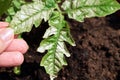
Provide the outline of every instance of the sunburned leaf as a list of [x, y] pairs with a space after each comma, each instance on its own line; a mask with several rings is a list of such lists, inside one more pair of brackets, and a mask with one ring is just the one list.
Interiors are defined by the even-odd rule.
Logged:
[[64, 0], [66, 1], [62, 4], [62, 8], [66, 11], [64, 12], [68, 13], [69, 18], [70, 18], [74, 19], [78, 21], [82, 21], [85, 19], [83, 18], [96, 17], [94, 16], [98, 17], [105, 16], [110, 14], [118, 10], [119, 8], [120, 10], [120, 4], [115, 0]]
[[44, 66], [46, 70], [46, 72], [50, 75], [51, 79], [56, 77], [58, 72], [61, 70], [63, 65], [67, 65], [67, 63], [64, 57], [64, 53], [68, 58], [70, 56], [69, 52], [66, 47], [64, 43], [65, 40], [67, 42], [74, 46], [75, 44], [69, 33], [69, 27], [67, 25], [66, 21], [65, 21], [63, 16], [58, 12], [54, 12], [52, 16], [49, 21], [49, 25], [52, 27], [48, 28], [48, 29], [43, 37], [44, 38], [45, 38], [40, 44], [39, 48], [36, 50], [39, 52], [45, 52], [46, 49], [48, 51], [46, 55], [42, 58], [41, 65], [42, 66]]
[[52, 35], [57, 33], [57, 29], [54, 27], [53, 26], [49, 27], [46, 31], [46, 32], [43, 37], [43, 38], [47, 38]]
[[18, 34], [24, 32], [29, 32], [31, 29], [33, 25], [34, 24], [37, 28], [39, 26], [43, 18], [46, 22], [48, 20], [51, 14], [54, 9], [55, 8], [50, 8], [46, 7], [44, 3], [40, 1], [38, 2], [34, 2], [30, 4], [23, 5], [20, 11], [16, 13], [16, 14], [13, 18], [13, 19], [10, 24], [10, 28], [11, 26], [14, 30], [16, 34]]

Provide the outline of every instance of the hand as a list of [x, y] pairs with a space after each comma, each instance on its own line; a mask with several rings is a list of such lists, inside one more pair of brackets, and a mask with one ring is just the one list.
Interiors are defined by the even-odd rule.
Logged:
[[27, 43], [22, 39], [15, 39], [14, 37], [14, 33], [13, 29], [9, 28], [6, 28], [9, 24], [5, 22], [0, 22], [0, 67], [6, 67], [17, 66], [22, 64], [24, 60], [24, 58], [23, 54], [27, 51], [28, 47]]

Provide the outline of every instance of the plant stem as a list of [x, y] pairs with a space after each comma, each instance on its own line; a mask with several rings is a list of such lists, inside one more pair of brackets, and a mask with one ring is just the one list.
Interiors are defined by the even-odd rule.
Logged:
[[13, 70], [16, 75], [19, 75], [21, 72], [21, 66], [14, 67], [14, 70]]

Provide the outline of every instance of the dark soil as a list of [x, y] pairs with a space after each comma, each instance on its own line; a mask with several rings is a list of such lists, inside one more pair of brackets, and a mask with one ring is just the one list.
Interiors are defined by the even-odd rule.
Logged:
[[[68, 66], [64, 66], [62, 70], [59, 72], [58, 77], [54, 80], [120, 80], [120, 16], [115, 15], [117, 14], [113, 14], [106, 17], [98, 18], [94, 18], [86, 19], [85, 22], [81, 23], [73, 20], [67, 19], [66, 19], [69, 23], [71, 27], [71, 33], [76, 43], [76, 46], [74, 47], [71, 46], [66, 43], [67, 46], [71, 54], [71, 57], [67, 58], [66, 56], [67, 63], [68, 61]], [[21, 67], [21, 75], [15, 75], [12, 70], [14, 68], [1, 68], [0, 71], [0, 80], [49, 80], [49, 75], [45, 72], [44, 68], [39, 66], [40, 60], [45, 55], [37, 52], [36, 51], [37, 47], [38, 47], [40, 42], [42, 39], [41, 37], [45, 31], [48, 25], [46, 24], [48, 23], [42, 23], [41, 27], [40, 27], [36, 29], [34, 27], [30, 33], [25, 33], [23, 34], [23, 38], [26, 40], [30, 47], [28, 51], [25, 55], [25, 60]]]

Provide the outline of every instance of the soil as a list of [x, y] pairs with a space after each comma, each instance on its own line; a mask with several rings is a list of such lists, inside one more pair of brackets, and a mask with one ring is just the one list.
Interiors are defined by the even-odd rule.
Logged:
[[[81, 23], [74, 20], [72, 20], [67, 18], [65, 19], [69, 22], [71, 30], [71, 33], [76, 43], [76, 45], [77, 46], [73, 47], [66, 43], [67, 46], [71, 54], [71, 57], [67, 58], [66, 56], [67, 63], [68, 61], [68, 66], [64, 66], [62, 70], [58, 73], [58, 77], [54, 80], [120, 80], [120, 16], [116, 15], [118, 14], [116, 13], [113, 14], [106, 17], [96, 18], [98, 17], [93, 18], [85, 19], [85, 21]], [[21, 74], [19, 75], [15, 75], [13, 72], [13, 68], [1, 68], [0, 71], [0, 80], [49, 80], [49, 75], [45, 72], [44, 68], [39, 66], [41, 59], [45, 54], [43, 52], [43, 54], [36, 52], [37, 47], [38, 47], [40, 42], [42, 39], [43, 34], [45, 31], [48, 25], [48, 24], [43, 22], [41, 26], [38, 28], [37, 29], [33, 27], [32, 31], [28, 33], [23, 33], [22, 37], [26, 40], [30, 47], [28, 51], [25, 55], [25, 60], [21, 67]]]

